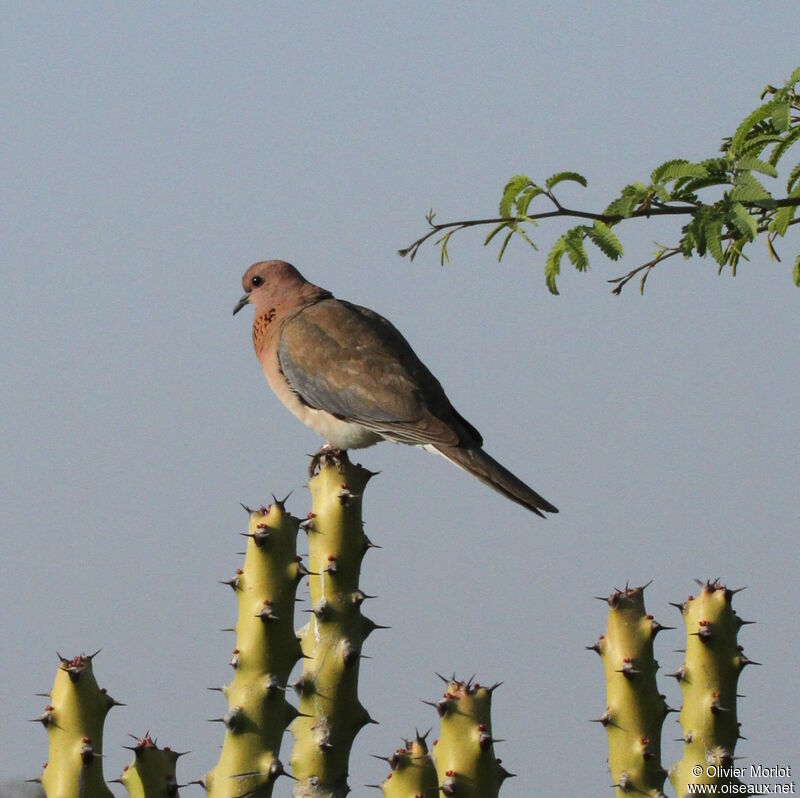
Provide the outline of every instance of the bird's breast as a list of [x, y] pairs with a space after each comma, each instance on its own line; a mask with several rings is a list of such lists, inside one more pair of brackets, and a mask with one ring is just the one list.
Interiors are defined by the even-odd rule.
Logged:
[[258, 315], [254, 318], [252, 331], [253, 343], [256, 354], [260, 356], [261, 350], [265, 347], [267, 335], [276, 317], [276, 308], [273, 307]]
[[323, 410], [313, 408], [306, 404], [292, 389], [281, 369], [276, 353], [260, 350], [259, 356], [265, 376], [272, 390], [281, 401], [300, 421], [320, 435], [334, 447], [340, 449], [363, 448], [383, 440], [382, 436], [357, 423], [341, 419]]

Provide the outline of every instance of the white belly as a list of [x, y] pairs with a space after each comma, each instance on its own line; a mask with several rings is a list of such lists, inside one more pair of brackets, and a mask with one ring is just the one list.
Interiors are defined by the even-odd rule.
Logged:
[[267, 368], [265, 360], [262, 365], [266, 379], [276, 395], [297, 418], [324, 438], [332, 447], [340, 449], [362, 448], [373, 445], [384, 438], [358, 424], [341, 420], [325, 411], [311, 408], [305, 404], [293, 393], [280, 370]]
[[351, 449], [368, 447], [384, 439], [381, 436], [358, 424], [341, 420], [326, 412], [305, 407], [296, 414], [300, 420], [328, 441], [332, 447], [340, 449]]

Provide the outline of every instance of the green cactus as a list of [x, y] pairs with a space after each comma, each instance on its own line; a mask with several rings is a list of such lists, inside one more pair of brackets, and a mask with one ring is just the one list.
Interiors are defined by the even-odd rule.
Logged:
[[427, 734], [421, 735], [417, 732], [414, 740], [405, 740], [405, 746], [396, 750], [390, 757], [377, 757], [389, 763], [391, 770], [380, 787], [385, 798], [437, 798], [439, 791], [438, 779], [433, 759], [429, 753], [426, 741]]
[[176, 762], [183, 753], [172, 751], [169, 747], [159, 748], [148, 732], [143, 738], [137, 739], [136, 746], [128, 746], [134, 753], [134, 758], [131, 764], [126, 766], [118, 782], [124, 785], [131, 798], [178, 798], [178, 785], [176, 779]]
[[453, 679], [444, 679], [448, 686], [441, 700], [432, 704], [436, 709], [441, 720], [440, 738], [434, 744], [434, 757], [439, 789], [444, 796], [457, 796], [461, 798], [496, 798], [501, 785], [505, 779], [514, 775], [508, 772], [496, 757], [491, 729], [491, 696], [499, 683], [488, 688], [470, 680], [466, 682]]
[[740, 672], [749, 664], [756, 664], [746, 657], [737, 642], [738, 629], [746, 623], [737, 616], [731, 605], [733, 592], [717, 581], [703, 583], [700, 594], [677, 606], [683, 615], [687, 632], [685, 659], [681, 668], [673, 675], [681, 686], [683, 701], [680, 717], [684, 743], [683, 758], [670, 770], [670, 780], [679, 798], [688, 794], [688, 784], [703, 784], [730, 785], [739, 783], [731, 771], [736, 743], [740, 736], [737, 718], [737, 685]]
[[607, 708], [597, 721], [605, 727], [608, 735], [609, 753], [608, 763], [618, 798], [630, 793], [661, 798], [663, 785], [667, 774], [661, 764], [661, 731], [665, 716], [670, 711], [656, 684], [657, 663], [653, 653], [653, 638], [664, 628], [644, 611], [643, 587], [614, 591], [607, 599], [609, 607], [607, 631], [591, 649], [600, 655], [604, 663], [607, 693]]
[[350, 749], [357, 732], [372, 720], [359, 701], [356, 689], [363, 641], [377, 625], [360, 614], [360, 607], [366, 596], [358, 587], [361, 560], [371, 544], [362, 529], [361, 495], [372, 473], [359, 466], [351, 464], [345, 454], [325, 455], [319, 458], [319, 471], [309, 482], [313, 507], [307, 525], [309, 557], [311, 613], [309, 622], [299, 633], [304, 657], [302, 674], [295, 684], [299, 697], [300, 715], [290, 727], [296, 740], [290, 762], [296, 780], [294, 796], [321, 798], [343, 798], [349, 791], [347, 780]]
[[291, 670], [301, 656], [299, 644], [294, 631], [294, 610], [297, 584], [307, 572], [296, 553], [296, 540], [300, 521], [287, 513], [282, 502], [276, 500], [270, 507], [249, 511], [248, 539], [244, 565], [228, 583], [237, 595], [239, 609], [236, 627], [236, 645], [231, 663], [235, 673], [232, 682], [221, 689], [228, 701], [228, 712], [218, 720], [224, 723], [226, 732], [219, 761], [214, 769], [207, 773], [204, 782], [210, 798], [270, 798], [276, 778], [284, 772], [279, 757], [280, 743], [285, 730], [298, 712], [286, 701], [285, 690]]
[[95, 655], [81, 655], [71, 659], [60, 657], [60, 664], [44, 713], [37, 719], [47, 730], [49, 745], [49, 757], [40, 780], [48, 798], [114, 798], [104, 780], [102, 762], [104, 720], [109, 710], [118, 703], [99, 687], [93, 673], [92, 660]]

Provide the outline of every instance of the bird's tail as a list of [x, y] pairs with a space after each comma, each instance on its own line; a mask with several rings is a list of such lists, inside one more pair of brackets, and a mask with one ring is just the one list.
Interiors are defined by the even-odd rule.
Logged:
[[544, 512], [559, 513], [558, 509], [523, 482], [480, 448], [470, 448], [454, 446], [434, 446], [437, 452], [484, 483], [513, 501], [525, 507], [539, 516], [544, 517]]

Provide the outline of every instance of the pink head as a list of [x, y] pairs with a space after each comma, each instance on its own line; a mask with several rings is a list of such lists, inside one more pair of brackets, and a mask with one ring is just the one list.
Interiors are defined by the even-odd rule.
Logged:
[[287, 262], [279, 260], [269, 260], [253, 264], [245, 273], [242, 279], [242, 283], [245, 293], [234, 308], [234, 315], [247, 304], [253, 304], [258, 312], [260, 308], [277, 305], [288, 306], [305, 304], [311, 297], [317, 298], [324, 291], [305, 280], [295, 267]]

